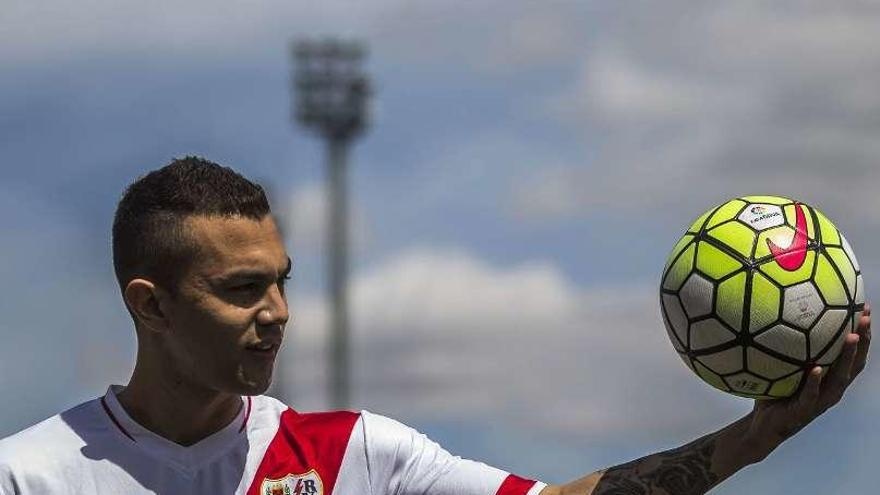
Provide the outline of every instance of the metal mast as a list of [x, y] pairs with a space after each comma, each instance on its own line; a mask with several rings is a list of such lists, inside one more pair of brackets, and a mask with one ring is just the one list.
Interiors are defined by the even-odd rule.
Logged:
[[294, 114], [297, 121], [314, 130], [326, 140], [327, 154], [326, 160], [329, 207], [327, 238], [329, 282], [328, 291], [332, 304], [332, 330], [329, 357], [330, 396], [334, 408], [348, 408], [350, 396], [349, 322], [347, 302], [348, 248], [347, 156], [351, 142], [367, 128], [367, 104], [370, 93], [369, 79], [361, 70], [361, 64], [366, 51], [360, 43], [329, 39], [320, 41], [302, 41], [294, 44], [293, 53], [295, 68], [293, 82], [296, 106]]

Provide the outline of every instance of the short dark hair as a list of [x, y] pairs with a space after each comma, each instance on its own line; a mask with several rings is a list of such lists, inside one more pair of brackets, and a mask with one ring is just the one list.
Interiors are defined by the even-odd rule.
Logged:
[[238, 216], [259, 220], [270, 213], [270, 207], [263, 188], [229, 168], [195, 156], [187, 156], [142, 176], [126, 189], [116, 209], [112, 233], [113, 262], [117, 279], [123, 291], [132, 278], [148, 278], [173, 293], [181, 277], [197, 254], [197, 247], [188, 236], [183, 227], [185, 217], [198, 215], [231, 217]]

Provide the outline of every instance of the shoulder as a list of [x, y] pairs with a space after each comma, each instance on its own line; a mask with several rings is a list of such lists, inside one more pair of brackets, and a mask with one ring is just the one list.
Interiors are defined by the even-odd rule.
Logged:
[[19, 475], [32, 471], [47, 472], [64, 466], [83, 456], [81, 449], [88, 443], [85, 439], [97, 433], [106, 431], [106, 420], [100, 416], [100, 401], [96, 399], [84, 403], [45, 420], [15, 434], [0, 440], [0, 487], [11, 476]]
[[98, 414], [100, 407], [99, 400], [95, 399], [84, 403], [47, 419], [15, 434], [0, 440], [0, 465], [13, 458], [18, 459], [29, 456], [63, 452], [73, 449], [77, 449], [84, 445], [83, 436], [98, 429], [102, 430], [106, 428], [104, 419]]
[[392, 473], [402, 468], [406, 471], [418, 472], [447, 465], [459, 459], [451, 455], [438, 444], [430, 439], [424, 434], [394, 419], [367, 411], [361, 411], [361, 418], [351, 438], [362, 449], [369, 463], [376, 472]]
[[446, 493], [467, 494], [506, 493], [527, 493], [527, 490], [499, 491], [510, 474], [482, 463], [464, 459], [451, 453], [419, 431], [391, 418], [362, 411], [362, 421], [364, 446], [372, 485], [375, 493]]
[[363, 435], [364, 441], [368, 448], [379, 449], [388, 449], [400, 453], [402, 447], [406, 450], [432, 443], [424, 434], [394, 419], [364, 410], [360, 412], [361, 420], [358, 426]]

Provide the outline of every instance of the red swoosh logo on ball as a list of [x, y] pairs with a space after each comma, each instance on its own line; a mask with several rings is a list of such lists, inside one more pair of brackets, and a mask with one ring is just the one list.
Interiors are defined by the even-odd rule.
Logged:
[[770, 239], [765, 240], [775, 260], [780, 267], [788, 271], [795, 271], [801, 267], [805, 262], [807, 250], [807, 233], [806, 218], [803, 212], [802, 205], [795, 203], [796, 219], [795, 234], [789, 246], [783, 248], [777, 245]]

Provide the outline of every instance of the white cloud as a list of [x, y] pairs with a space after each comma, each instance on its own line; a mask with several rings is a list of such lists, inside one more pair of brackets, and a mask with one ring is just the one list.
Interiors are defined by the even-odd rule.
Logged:
[[[519, 331], [543, 326], [559, 327], [577, 307], [573, 290], [553, 266], [546, 263], [520, 266], [508, 272], [494, 269], [461, 252], [426, 251], [413, 251], [372, 271], [360, 275], [353, 285], [355, 307], [359, 317], [379, 331], [397, 332], [401, 329], [430, 335], [440, 331], [451, 335], [460, 334]], [[474, 321], [492, 320], [492, 325], [474, 330]]]
[[587, 113], [598, 118], [626, 124], [665, 121], [665, 125], [680, 124], [683, 119], [699, 118], [708, 113], [723, 114], [728, 120], [747, 112], [752, 115], [762, 108], [764, 102], [760, 93], [731, 84], [717, 83], [708, 85], [705, 81], [695, 80], [692, 75], [675, 71], [666, 72], [644, 66], [621, 48], [600, 45], [592, 51], [573, 91], [555, 104], [562, 106], [571, 102], [581, 114]]
[[[552, 263], [539, 262], [507, 268], [496, 268], [462, 251], [430, 249], [409, 251], [355, 277], [352, 286], [356, 405], [396, 416], [440, 419], [493, 418], [598, 441], [624, 436], [650, 438], [658, 431], [690, 432], [717, 424], [719, 416], [734, 415], [746, 404], [710, 389], [688, 371], [672, 349], [661, 322], [654, 287], [638, 286], [586, 291], [572, 285]], [[288, 336], [285, 378], [291, 379], [292, 403], [307, 409], [325, 406], [324, 332], [327, 320], [322, 300], [313, 298], [292, 302], [297, 321]]]

